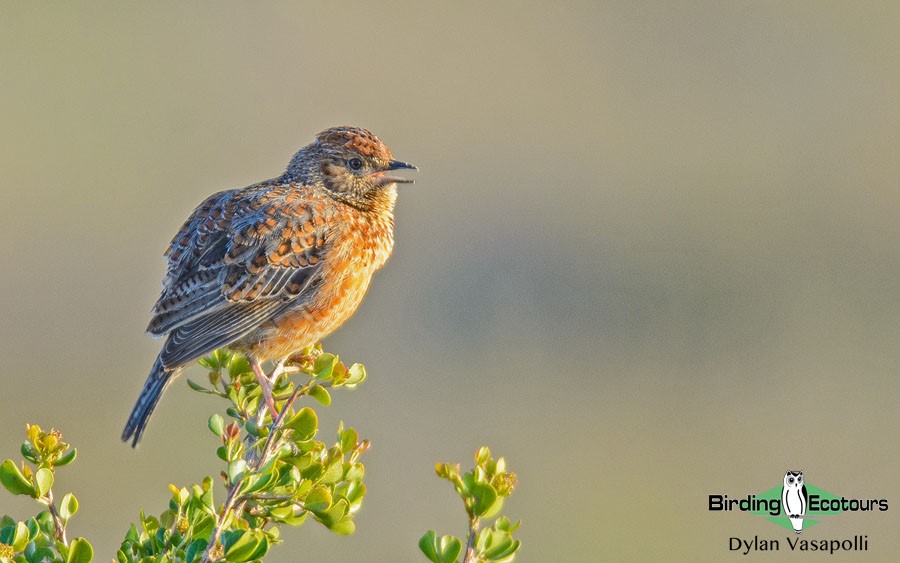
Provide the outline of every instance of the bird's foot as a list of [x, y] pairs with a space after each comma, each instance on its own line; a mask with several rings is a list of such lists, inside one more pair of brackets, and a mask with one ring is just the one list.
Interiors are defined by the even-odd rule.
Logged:
[[263, 393], [263, 397], [272, 415], [273, 420], [277, 419], [278, 413], [272, 395], [272, 384], [269, 378], [265, 373], [261, 365], [258, 361], [254, 360], [250, 362], [253, 370], [256, 376]]
[[277, 380], [282, 374], [286, 374], [295, 373], [300, 371], [299, 367], [291, 365], [285, 365], [289, 360], [289, 358], [286, 358], [277, 363], [270, 377], [271, 382], [273, 386], [277, 384]]

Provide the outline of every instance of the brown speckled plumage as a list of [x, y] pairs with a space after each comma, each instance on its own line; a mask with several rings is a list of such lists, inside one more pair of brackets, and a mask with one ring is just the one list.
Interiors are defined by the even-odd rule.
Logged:
[[283, 176], [244, 188], [215, 193], [198, 206], [173, 239], [165, 254], [169, 264], [162, 292], [153, 310], [148, 332], [166, 339], [121, 438], [136, 445], [163, 390], [184, 365], [222, 346], [247, 354], [253, 363], [282, 358], [327, 336], [352, 315], [362, 300], [374, 272], [388, 260], [393, 246], [393, 211], [399, 183], [408, 181], [388, 174], [390, 170], [415, 167], [393, 159], [391, 151], [371, 132], [353, 127], [339, 127], [320, 132], [315, 141], [295, 154]]

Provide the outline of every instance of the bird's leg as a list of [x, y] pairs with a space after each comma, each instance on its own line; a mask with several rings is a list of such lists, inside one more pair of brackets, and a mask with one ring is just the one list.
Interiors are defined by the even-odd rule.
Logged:
[[278, 415], [272, 395], [272, 385], [270, 379], [265, 373], [259, 361], [251, 358], [250, 364], [257, 378], [263, 393], [263, 397], [266, 402], [274, 420]]

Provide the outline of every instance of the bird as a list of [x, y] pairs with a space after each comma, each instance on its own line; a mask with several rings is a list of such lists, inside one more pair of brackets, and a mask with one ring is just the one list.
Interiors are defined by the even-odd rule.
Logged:
[[805, 483], [803, 481], [803, 471], [787, 471], [784, 478], [784, 482], [782, 492], [782, 507], [785, 515], [789, 518], [795, 534], [799, 535], [802, 531], [803, 521], [803, 517], [806, 513], [808, 501], [808, 494]]
[[[375, 271], [383, 266], [393, 251], [394, 210], [399, 184], [414, 182], [391, 173], [399, 169], [418, 170], [417, 166], [394, 159], [391, 150], [369, 130], [345, 125], [320, 131], [313, 142], [296, 152], [281, 176], [242, 188], [222, 191], [211, 195], [195, 209], [172, 240], [165, 253], [167, 268], [161, 293], [151, 312], [147, 333], [165, 340], [121, 435], [122, 440], [136, 447], [164, 390], [185, 366], [221, 347], [245, 355], [259, 381], [270, 409], [274, 409], [270, 389], [288, 356], [323, 339], [344, 323], [359, 307]], [[270, 376], [265, 375], [261, 363], [280, 360]]]

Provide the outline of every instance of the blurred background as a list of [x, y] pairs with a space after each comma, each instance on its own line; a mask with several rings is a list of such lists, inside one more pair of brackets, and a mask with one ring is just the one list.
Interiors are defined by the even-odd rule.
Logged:
[[[487, 444], [519, 474], [519, 487], [505, 506], [509, 517], [523, 520], [521, 561], [715, 561], [730, 557], [728, 537], [784, 538], [784, 530], [749, 514], [707, 512], [708, 494], [743, 496], [779, 485], [786, 469], [803, 469], [809, 483], [850, 498], [889, 498], [888, 512], [838, 515], [803, 534], [811, 540], [868, 535], [869, 552], [835, 556], [833, 561], [892, 560], [900, 546], [900, 451], [890, 439], [900, 430], [900, 246], [900, 5], [833, 2], [626, 2], [545, 4], [512, 2], [386, 3], [279, 2], [37, 4], [4, 2], [0, 8], [0, 377], [0, 458], [17, 456], [26, 420], [58, 428], [79, 448], [79, 461], [57, 481], [82, 501], [70, 533], [91, 538], [99, 560], [109, 560], [140, 508], [157, 514], [167, 506], [167, 483], [190, 484], [219, 471], [206, 419], [218, 402], [188, 390], [183, 377], [167, 391], [140, 447], [134, 452], [117, 438], [160, 345], [143, 333], [165, 269], [161, 252], [195, 205], [211, 193], [279, 175], [293, 153], [326, 127], [348, 123], [372, 129], [403, 159], [419, 165], [415, 186], [400, 186], [394, 257], [378, 275], [358, 315], [325, 342], [326, 349], [368, 366], [368, 383], [319, 410], [326, 439], [342, 418], [375, 443], [365, 459], [369, 492], [352, 537], [337, 537], [313, 522], [287, 531], [268, 561], [424, 561], [415, 544], [426, 529], [464, 535], [464, 512], [450, 485], [434, 476], [435, 461], [470, 461], [477, 446]], [[4, 494], [0, 508], [24, 519], [32, 506]]]

